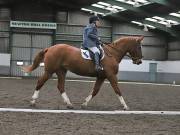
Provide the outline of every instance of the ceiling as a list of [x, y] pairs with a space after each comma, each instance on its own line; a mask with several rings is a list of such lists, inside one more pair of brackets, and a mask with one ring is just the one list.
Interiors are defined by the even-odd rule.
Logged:
[[122, 22], [128, 22], [143, 28], [146, 32], [147, 30], [152, 31], [156, 31], [163, 32], [174, 37], [176, 37], [180, 38], [180, 0], [102, 0], [94, 3], [89, 6], [86, 6], [80, 9], [86, 12], [95, 13], [100, 15], [105, 18]]
[[176, 37], [180, 38], [180, 0], [30, 0], [26, 1], [22, 0], [0, 0], [0, 5], [7, 5], [12, 4], [10, 5], [28, 2], [44, 3], [49, 4], [55, 5], [58, 9], [67, 10], [83, 10], [84, 12], [100, 14], [104, 19], [105, 18], [122, 22], [132, 23], [132, 24], [150, 31], [156, 31], [163, 32], [174, 37]]
[[96, 2], [99, 0], [0, 0], [0, 5], [4, 5], [9, 4], [7, 5], [11, 4], [22, 3], [34, 2], [35, 3], [46, 3], [55, 5], [59, 7], [59, 8], [68, 9], [68, 10], [71, 9], [80, 9], [81, 7], [91, 5], [91, 4]]

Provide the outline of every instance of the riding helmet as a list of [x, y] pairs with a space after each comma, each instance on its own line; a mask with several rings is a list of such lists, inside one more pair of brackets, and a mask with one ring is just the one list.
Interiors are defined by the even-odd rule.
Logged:
[[92, 16], [89, 18], [89, 22], [90, 24], [96, 22], [94, 21], [99, 21], [100, 20], [98, 16]]

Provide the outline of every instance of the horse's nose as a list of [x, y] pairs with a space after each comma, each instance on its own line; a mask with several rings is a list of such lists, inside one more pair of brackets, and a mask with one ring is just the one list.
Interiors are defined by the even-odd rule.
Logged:
[[142, 64], [142, 60], [140, 60], [136, 63], [139, 65]]

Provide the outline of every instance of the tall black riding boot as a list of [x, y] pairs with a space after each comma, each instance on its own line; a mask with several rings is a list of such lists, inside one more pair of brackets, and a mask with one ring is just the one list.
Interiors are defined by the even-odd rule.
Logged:
[[95, 70], [98, 72], [104, 69], [100, 66], [100, 57], [98, 53], [95, 53], [94, 57], [95, 65]]

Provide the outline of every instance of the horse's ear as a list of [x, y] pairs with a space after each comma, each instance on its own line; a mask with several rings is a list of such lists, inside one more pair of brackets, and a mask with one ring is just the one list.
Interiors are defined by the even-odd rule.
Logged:
[[144, 39], [144, 36], [141, 36], [137, 38], [137, 41], [140, 42]]

